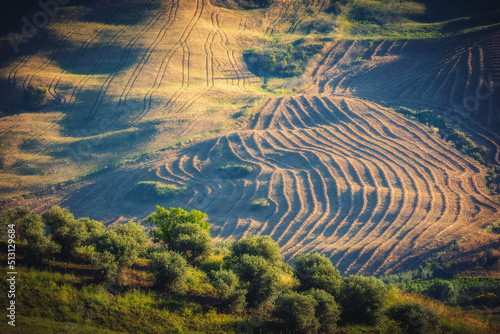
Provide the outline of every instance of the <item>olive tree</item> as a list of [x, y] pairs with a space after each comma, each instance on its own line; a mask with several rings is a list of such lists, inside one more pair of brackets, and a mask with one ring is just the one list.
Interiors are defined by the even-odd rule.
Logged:
[[165, 252], [155, 252], [150, 255], [150, 264], [149, 264], [151, 271], [155, 277], [155, 285], [160, 288], [173, 293], [180, 294], [185, 293], [187, 286], [187, 279], [186, 277], [189, 267], [185, 259], [180, 255], [171, 251], [167, 251]]
[[211, 239], [209, 233], [199, 225], [187, 223], [177, 224], [172, 231], [173, 239], [170, 244], [170, 248], [172, 251], [176, 251], [183, 255], [190, 264], [198, 263], [208, 257], [212, 253]]
[[95, 240], [95, 252], [102, 253], [107, 251], [114, 256], [120, 271], [124, 268], [132, 266], [137, 260], [139, 256], [145, 253], [148, 240], [146, 234], [138, 223], [129, 222], [129, 223], [117, 226], [105, 232]]
[[335, 268], [330, 260], [323, 255], [318, 253], [314, 253], [312, 254], [299, 254], [295, 259], [293, 265], [294, 271], [296, 276], [300, 282], [299, 291], [305, 291], [311, 289], [320, 289], [325, 291], [334, 296], [337, 296], [342, 282], [342, 279], [339, 270]]
[[246, 305], [245, 296], [247, 290], [240, 288], [240, 284], [238, 276], [231, 270], [219, 270], [213, 272], [212, 284], [219, 294], [219, 295], [222, 300], [223, 305], [229, 312], [236, 313], [240, 313], [244, 311]]
[[170, 210], [157, 206], [156, 212], [148, 217], [145, 221], [155, 227], [150, 232], [154, 242], [162, 244], [166, 249], [169, 249], [171, 243], [175, 240], [174, 234], [174, 227], [179, 224], [192, 224], [199, 225], [201, 228], [209, 233], [210, 224], [206, 220], [206, 214], [203, 213], [197, 210], [192, 210], [189, 212], [181, 208], [170, 208]]
[[340, 290], [338, 298], [342, 308], [342, 319], [347, 322], [354, 323], [361, 323], [369, 325], [373, 325], [377, 323], [381, 315], [383, 307], [385, 306], [387, 288], [383, 282], [372, 277], [354, 276], [349, 276], [343, 280]]
[[40, 260], [52, 254], [60, 251], [61, 247], [52, 240], [51, 237], [46, 235], [45, 229], [45, 225], [39, 215], [35, 214], [31, 214], [31, 209], [22, 207], [20, 208], [7, 210], [0, 213], [0, 222], [3, 226], [14, 225], [16, 241], [25, 242], [28, 244], [29, 254], [28, 259], [35, 261]]
[[281, 280], [281, 272], [280, 268], [272, 264], [263, 257], [245, 254], [236, 262], [234, 267], [235, 271], [243, 282], [248, 283], [248, 291], [246, 297], [248, 303], [255, 306], [259, 306], [274, 299], [280, 291], [284, 289], [284, 286]]
[[316, 289], [312, 289], [305, 292], [304, 295], [312, 296], [317, 303], [315, 310], [315, 318], [319, 321], [320, 327], [320, 331], [327, 333], [331, 333], [335, 332], [336, 327], [337, 323], [340, 319], [341, 310], [334, 297], [330, 294], [323, 290]]
[[230, 263], [235, 263], [239, 258], [245, 254], [254, 256], [258, 256], [262, 257], [268, 261], [272, 263], [278, 263], [283, 260], [283, 256], [281, 255], [279, 246], [271, 237], [267, 236], [255, 236], [250, 234], [247, 238], [242, 239], [235, 243], [231, 247], [231, 254], [225, 259]]
[[431, 334], [439, 333], [439, 316], [434, 310], [427, 308], [423, 305], [417, 302], [406, 302], [408, 303], [398, 304], [391, 307], [386, 311], [386, 315], [397, 322], [402, 330], [406, 333], [411, 334], [423, 334], [427, 333]]
[[285, 325], [291, 332], [304, 334], [317, 333], [320, 327], [320, 322], [316, 319], [315, 314], [318, 303], [312, 295], [305, 295], [297, 292], [291, 291], [280, 296], [276, 301], [276, 315], [285, 322]]
[[88, 236], [85, 224], [80, 220], [76, 220], [73, 215], [69, 210], [60, 208], [59, 206], [55, 206], [41, 214], [42, 218], [46, 225], [50, 226], [53, 240], [61, 246], [61, 253], [67, 255], [76, 253], [76, 248], [81, 246]]

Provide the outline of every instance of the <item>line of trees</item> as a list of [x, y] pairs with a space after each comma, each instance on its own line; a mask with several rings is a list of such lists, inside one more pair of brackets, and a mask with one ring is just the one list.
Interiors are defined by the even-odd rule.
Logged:
[[[196, 210], [189, 212], [180, 208], [165, 209], [158, 206], [156, 211], [145, 220], [151, 227], [149, 237], [140, 224], [132, 222], [108, 228], [100, 222], [86, 218], [77, 219], [67, 210], [56, 206], [46, 211], [40, 216], [32, 213], [26, 208], [5, 211], [0, 214], [2, 225], [16, 224], [18, 242], [26, 242], [30, 252], [29, 256], [39, 261], [58, 253], [70, 260], [77, 252], [78, 247], [86, 246], [92, 249], [92, 262], [95, 268], [95, 280], [111, 285], [125, 268], [130, 268], [140, 258], [147, 258], [149, 271], [154, 278], [154, 289], [173, 295], [185, 295], [188, 284], [188, 272], [194, 268], [205, 271], [210, 279], [210, 283], [219, 298], [219, 307], [227, 312], [241, 314], [250, 309], [261, 310], [290, 332], [301, 333], [334, 333], [338, 324], [361, 324], [371, 326], [379, 324], [385, 319], [397, 330], [403, 330], [409, 333], [439, 333], [439, 318], [435, 312], [417, 303], [404, 303], [388, 307], [389, 287], [380, 280], [373, 277], [351, 276], [344, 278], [327, 257], [320, 254], [300, 254], [290, 263], [285, 263], [278, 244], [268, 236], [249, 236], [234, 243], [215, 250], [212, 246], [206, 214]], [[223, 255], [221, 261], [207, 265], [208, 259], [216, 252]]]

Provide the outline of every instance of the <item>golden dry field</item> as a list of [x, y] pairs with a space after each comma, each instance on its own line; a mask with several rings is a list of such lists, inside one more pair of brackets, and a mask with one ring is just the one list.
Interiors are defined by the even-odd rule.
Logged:
[[[324, 252], [343, 273], [380, 275], [414, 267], [463, 238], [478, 233], [500, 218], [500, 203], [488, 190], [484, 181], [489, 168], [500, 167], [499, 109], [500, 69], [500, 27], [494, 25], [439, 39], [373, 38], [349, 38], [336, 30], [327, 35], [305, 34], [295, 28], [315, 17], [322, 17], [327, 1], [312, 1], [307, 8], [299, 1], [277, 0], [270, 8], [243, 11], [219, 7], [206, 0], [107, 0], [88, 6], [64, 6], [35, 39], [21, 46], [18, 54], [11, 53], [0, 69], [0, 152], [1, 156], [0, 193], [3, 208], [27, 205], [39, 212], [56, 204], [69, 208], [77, 216], [87, 216], [110, 223], [146, 218], [157, 205], [206, 211], [212, 225], [212, 236], [220, 241], [235, 240], [250, 234], [269, 235], [278, 242], [288, 259], [301, 252]], [[263, 80], [250, 72], [243, 58], [244, 50], [300, 40], [303, 45], [321, 45], [321, 53], [311, 58], [301, 78]], [[425, 126], [395, 111], [401, 105], [415, 110], [431, 109], [487, 149], [485, 166], [465, 155], [441, 138], [436, 128]], [[22, 103], [23, 90], [30, 85], [48, 87], [49, 104], [39, 111], [28, 111]], [[184, 192], [154, 201], [154, 195], [139, 194], [144, 200], [131, 196], [144, 180]], [[8, 39], [3, 39], [2, 51], [10, 47]]]

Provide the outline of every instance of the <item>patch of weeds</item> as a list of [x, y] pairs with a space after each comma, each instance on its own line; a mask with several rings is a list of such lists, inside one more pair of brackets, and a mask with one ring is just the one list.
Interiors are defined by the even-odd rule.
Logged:
[[253, 210], [259, 210], [264, 209], [270, 206], [268, 199], [264, 198], [258, 198], [260, 199], [256, 199], [251, 202], [251, 206]]
[[240, 178], [245, 176], [251, 173], [254, 169], [254, 167], [246, 165], [228, 165], [224, 166], [220, 166], [217, 170], [221, 175], [226, 177], [233, 178]]
[[188, 187], [179, 187], [171, 185], [164, 184], [160, 182], [150, 181], [143, 181], [138, 183], [126, 194], [125, 199], [130, 201], [137, 202], [147, 202], [157, 200], [163, 200], [172, 198], [186, 193]]

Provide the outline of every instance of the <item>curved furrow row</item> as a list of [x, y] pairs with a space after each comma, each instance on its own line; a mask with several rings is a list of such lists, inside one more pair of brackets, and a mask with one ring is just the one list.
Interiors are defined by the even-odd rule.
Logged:
[[179, 7], [179, 0], [173, 1], [169, 17], [165, 25], [161, 29], [160, 33], [158, 33], [154, 40], [147, 47], [144, 53], [139, 61], [135, 67], [132, 73], [128, 78], [121, 93], [120, 94], [113, 118], [114, 119], [120, 118], [120, 108], [124, 108], [126, 104], [127, 99], [139, 76], [142, 72], [144, 68], [149, 62], [154, 52], [161, 41], [163, 40], [170, 28], [176, 20], [177, 14]]
[[[429, 142], [433, 142], [442, 149], [433, 151], [439, 153], [440, 158], [433, 161], [437, 163], [448, 160], [454, 166], [446, 168], [454, 170], [457, 166], [460, 170], [455, 173], [459, 175], [462, 174], [466, 176], [471, 182], [466, 183], [465, 193], [474, 194], [474, 198], [488, 206], [492, 205], [496, 206], [484, 189], [480, 190], [483, 187], [482, 182], [472, 177], [476, 173], [481, 171], [476, 164], [472, 163], [456, 152], [448, 147], [444, 146], [444, 143], [436, 139], [426, 132], [423, 131], [418, 133], [413, 129], [408, 128], [403, 124], [396, 121], [396, 124], [401, 127], [406, 128], [408, 132], [413, 132], [421, 142], [425, 143], [429, 138]], [[401, 115], [394, 115], [393, 121], [395, 119], [403, 120]], [[392, 114], [388, 109], [385, 115], [388, 116]], [[450, 160], [451, 156], [457, 157], [455, 160]], [[478, 199], [477, 195], [481, 195]], [[447, 154], [441, 153], [446, 152]]]
[[446, 74], [445, 78], [441, 84], [437, 89], [429, 100], [435, 102], [441, 102], [445, 101], [451, 104], [452, 100], [447, 99], [454, 93], [453, 88], [452, 90], [453, 84], [451, 84], [451, 79], [452, 75], [458, 76], [459, 70], [459, 66], [463, 60], [463, 56], [457, 56], [456, 60], [450, 70]]
[[[113, 44], [119, 40], [120, 38], [131, 26], [125, 26], [115, 33], [111, 38], [107, 39], [105, 44], [99, 48], [100, 51], [97, 60], [93, 64], [88, 74], [84, 75], [73, 87], [70, 98], [68, 99], [68, 103], [71, 103], [64, 117], [66, 118], [72, 113], [74, 108], [78, 102], [78, 98], [81, 94], [84, 87], [88, 80], [94, 76], [96, 72], [102, 64], [104, 60], [107, 56], [111, 49]], [[87, 49], [91, 42], [100, 36], [102, 31], [104, 31], [104, 27], [102, 30], [98, 30], [86, 44], [86, 45], [82, 52]], [[130, 0], [128, 0], [120, 9], [116, 11], [114, 16], [108, 22], [113, 22], [118, 16], [122, 10], [125, 11]], [[136, 18], [140, 13], [136, 12], [133, 18]], [[72, 65], [76, 65], [77, 60], [75, 56], [75, 63]], [[145, 7], [142, 8], [145, 10]]]
[[190, 108], [195, 103], [206, 93], [210, 91], [215, 85], [214, 55], [213, 49], [213, 45], [218, 32], [218, 27], [217, 29], [214, 23], [214, 15], [219, 15], [212, 11], [211, 15], [212, 29], [208, 35], [204, 45], [204, 49], [206, 57], [205, 65], [206, 69], [206, 86], [192, 97], [185, 101], [183, 105], [179, 107], [179, 109], [175, 112], [178, 113], [184, 111]]
[[[65, 73], [69, 73], [70, 69], [75, 66], [85, 50], [87, 50], [89, 46], [104, 30], [104, 28], [100, 29], [97, 29], [84, 41], [75, 55], [70, 62], [67, 69], [63, 71], [61, 75], [58, 76], [58, 81]], [[71, 114], [74, 106], [76, 103], [76, 99], [74, 102], [65, 113], [61, 113], [52, 123], [42, 128], [30, 135], [29, 139], [31, 139], [42, 136], [47, 131], [57, 126], [57, 123], [66, 118]], [[104, 59], [103, 54], [107, 54], [111, 43], [123, 33], [126, 28], [122, 28], [111, 40], [108, 40], [104, 48], [100, 53], [98, 61], [92, 68], [91, 73], [96, 70], [102, 60]], [[92, 74], [89, 74], [82, 78], [78, 84], [73, 88], [70, 99], [68, 101], [69, 103], [74, 96], [76, 98], [75, 93], [82, 82], [88, 80]], [[42, 146], [31, 154], [41, 155], [49, 148], [46, 146]], [[15, 168], [24, 162], [19, 160], [9, 167], [11, 168]], [[116, 18], [118, 14], [118, 11], [114, 17], [110, 19], [110, 22]], [[54, 95], [60, 95], [56, 92], [54, 86]], [[81, 85], [78, 91], [83, 87]]]
[[[7, 79], [7, 90], [15, 88], [17, 83], [17, 79], [16, 79], [18, 71], [24, 67], [40, 49], [40, 44], [33, 51], [29, 52], [18, 61], [16, 66], [10, 70]], [[64, 18], [60, 23], [65, 23], [70, 21], [73, 16], [78, 13], [78, 9], [75, 9], [72, 13]], [[27, 78], [32, 78], [34, 74], [28, 74], [23, 81], [23, 88], [24, 90]], [[104, 8], [109, 4], [106, 1], [102, 8]], [[71, 35], [72, 34], [66, 34], [64, 37]], [[35, 73], [40, 70], [36, 68]], [[48, 35], [52, 34], [51, 30]], [[28, 81], [31, 82], [31, 79]]]
[[[165, 77], [171, 60], [176, 51], [185, 44], [195, 26], [198, 22], [203, 12], [205, 5], [205, 0], [197, 0], [196, 4], [196, 8], [194, 13], [181, 35], [177, 40], [173, 47], [167, 51], [161, 62], [160, 66], [156, 74], [154, 82], [143, 97], [143, 105], [141, 110], [132, 121], [133, 124], [138, 121], [152, 109], [153, 105], [153, 95], [160, 87]], [[173, 100], [182, 93], [186, 79], [185, 67], [186, 55], [183, 51], [182, 72], [182, 85], [169, 99], [163, 108], [166, 110]], [[190, 55], [188, 53], [187, 58], [189, 59]]]
[[[129, 41], [125, 47], [120, 59], [114, 68], [104, 81], [100, 88], [94, 103], [90, 111], [91, 115], [95, 115], [98, 111], [111, 84], [123, 68], [130, 55], [138, 41], [148, 32], [155, 27], [158, 22], [168, 10], [168, 16], [165, 23], [160, 29], [155, 40], [160, 40], [165, 36], [166, 32], [175, 19], [175, 13], [178, 7], [178, 1], [172, 1], [168, 9], [160, 11], [150, 19], [148, 23], [136, 34]], [[142, 57], [144, 59], [150, 50], [151, 44]], [[120, 98], [117, 108], [120, 106], [121, 100]], [[116, 116], [116, 111], [113, 117], [114, 119]], [[140, 66], [141, 62], [136, 66]], [[146, 9], [144, 8], [141, 12], [142, 12]]]
[[[238, 62], [235, 57], [235, 51], [229, 47], [229, 39], [225, 31], [221, 28], [219, 15], [222, 13], [218, 13], [215, 20], [216, 24], [217, 32], [219, 34], [222, 48], [226, 50], [226, 55], [232, 69], [237, 81], [236, 86], [244, 90], [245, 91], [249, 91], [246, 87], [246, 83], [245, 76], [243, 73], [242, 67], [238, 64]], [[239, 85], [241, 80], [241, 86]]]
[[[309, 171], [302, 169], [307, 166], [311, 168], [313, 172], [317, 172], [306, 155], [306, 154], [301, 151], [293, 150], [289, 150], [288, 147], [293, 144], [287, 136], [291, 133], [289, 132], [274, 131], [276, 132], [266, 132], [266, 141], [278, 152], [288, 152], [289, 154], [293, 154], [301, 158], [294, 162], [298, 167], [302, 166], [302, 168], [290, 168], [293, 170], [299, 170], [299, 173], [305, 173], [306, 177], [306, 182], [309, 186], [304, 186], [299, 195], [300, 199], [304, 201], [305, 205], [301, 205], [301, 212], [303, 207], [307, 212], [306, 216], [302, 221], [300, 217], [296, 217], [291, 221], [301, 221], [302, 226], [308, 225], [311, 220], [318, 219], [321, 211], [318, 206], [322, 205], [317, 201], [317, 196], [314, 191], [314, 187], [311, 181], [311, 175]], [[293, 237], [291, 237], [288, 242], [284, 244], [281, 245], [286, 249], [287, 245]], [[294, 171], [294, 178], [296, 179], [296, 183], [299, 181]], [[312, 210], [307, 208], [312, 205]], [[324, 198], [321, 203], [325, 202]], [[321, 183], [325, 183], [323, 179]]]

